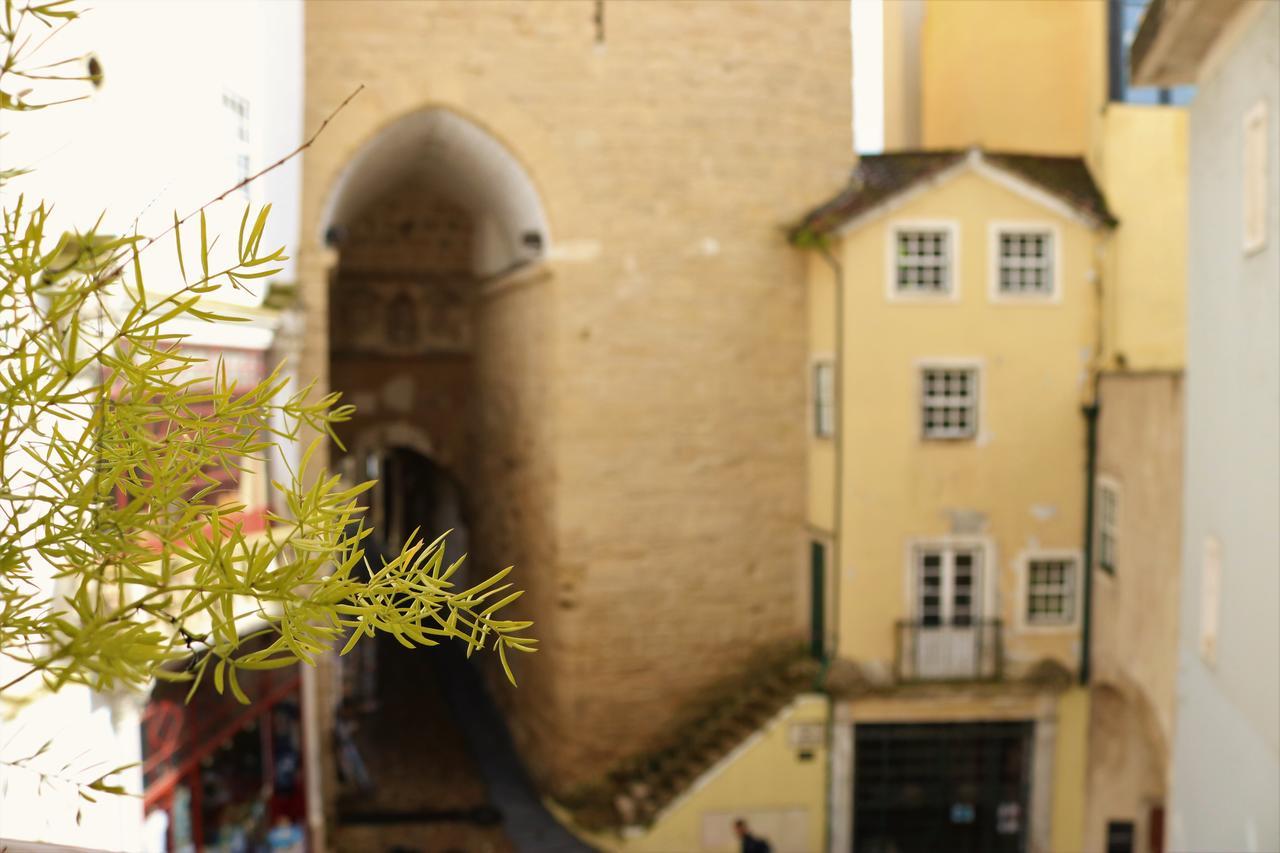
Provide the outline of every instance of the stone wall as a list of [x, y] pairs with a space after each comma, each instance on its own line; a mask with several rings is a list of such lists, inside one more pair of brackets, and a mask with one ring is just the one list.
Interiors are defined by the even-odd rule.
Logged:
[[501, 697], [537, 777], [554, 789], [570, 788], [651, 743], [684, 702], [759, 646], [799, 631], [797, 597], [802, 587], [805, 390], [802, 258], [787, 247], [782, 228], [807, 206], [840, 184], [851, 162], [848, 6], [842, 2], [606, 3], [311, 3], [307, 9], [307, 125], [313, 127], [360, 82], [367, 87], [307, 154], [304, 184], [304, 298], [311, 316], [307, 353], [311, 376], [322, 372], [326, 349], [323, 212], [342, 170], [361, 146], [396, 119], [427, 107], [453, 110], [489, 131], [524, 163], [548, 213], [550, 237], [542, 266], [478, 286], [474, 336], [474, 467], [464, 487], [476, 509], [475, 557], [488, 568], [515, 562], [544, 651], [517, 662], [522, 687]]

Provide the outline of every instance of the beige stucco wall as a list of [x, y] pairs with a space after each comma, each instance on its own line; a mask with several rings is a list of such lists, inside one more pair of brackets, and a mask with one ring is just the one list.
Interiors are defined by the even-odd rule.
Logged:
[[733, 830], [733, 822], [741, 817], [755, 833], [767, 839], [776, 853], [810, 853], [825, 848], [826, 809], [828, 698], [817, 694], [802, 694], [698, 779], [645, 830], [629, 830], [626, 835], [598, 835], [587, 838], [600, 849], [630, 853], [734, 853], [741, 845]]
[[593, 776], [658, 732], [684, 700], [762, 643], [797, 632], [803, 551], [805, 372], [803, 258], [785, 245], [781, 227], [844, 178], [851, 157], [848, 11], [845, 3], [606, 4], [602, 33], [589, 3], [314, 3], [307, 5], [307, 126], [313, 127], [360, 82], [367, 87], [305, 156], [302, 270], [309, 321], [305, 374], [323, 375], [325, 295], [321, 212], [342, 170], [362, 144], [399, 117], [431, 105], [451, 109], [485, 128], [520, 160], [536, 187], [549, 220], [550, 246], [543, 274], [483, 296], [475, 356], [485, 404], [478, 421], [479, 473], [466, 487], [479, 510], [476, 557], [490, 567], [514, 561], [545, 651], [519, 663], [520, 689], [503, 697], [514, 710], [515, 734], [541, 778], [561, 787]]
[[1149, 834], [1149, 809], [1163, 803], [1174, 719], [1180, 575], [1182, 467], [1183, 461], [1183, 382], [1181, 372], [1103, 373], [1099, 383], [1098, 477], [1118, 490], [1119, 500], [1116, 572], [1094, 572], [1093, 655], [1095, 700], [1089, 727], [1090, 785], [1085, 839], [1087, 850], [1103, 850], [1107, 820], [1132, 820], [1143, 839]]
[[1188, 211], [1188, 149], [1186, 108], [1110, 103], [1100, 114], [1096, 152], [1090, 164], [1119, 223], [1105, 251], [1101, 277], [1104, 303], [1103, 361], [1108, 366], [1122, 362], [1131, 369], [1154, 370], [1180, 369], [1185, 364], [1187, 254], [1184, 248]]
[[1105, 98], [1105, 4], [1100, 2], [1043, 2], [1039, 0], [927, 0], [921, 38], [921, 123], [925, 148], [971, 146], [1049, 154], [1080, 155], [1088, 149], [1094, 116]]

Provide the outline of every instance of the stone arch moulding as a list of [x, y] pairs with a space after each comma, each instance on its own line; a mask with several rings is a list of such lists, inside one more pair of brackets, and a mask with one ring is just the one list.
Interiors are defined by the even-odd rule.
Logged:
[[489, 278], [538, 261], [547, 256], [551, 238], [549, 224], [540, 194], [528, 170], [504, 143], [481, 125], [448, 106], [428, 106], [403, 115], [378, 130], [360, 146], [339, 173], [328, 194], [319, 220], [321, 241], [340, 244], [344, 228], [381, 197], [411, 182], [460, 206], [474, 218], [477, 234], [472, 268], [478, 277]]
[[364, 460], [370, 453], [388, 451], [397, 447], [410, 449], [435, 463], [445, 470], [450, 470], [439, 457], [434, 445], [426, 431], [402, 419], [379, 424], [360, 431], [352, 443], [350, 456], [356, 460]]

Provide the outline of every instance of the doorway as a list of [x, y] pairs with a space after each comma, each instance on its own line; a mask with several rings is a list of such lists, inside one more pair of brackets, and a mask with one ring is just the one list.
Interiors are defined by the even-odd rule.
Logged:
[[1033, 722], [999, 722], [906, 724], [860, 724], [855, 726], [854, 853], [931, 853], [942, 849], [954, 853], [1021, 853], [1027, 849]]

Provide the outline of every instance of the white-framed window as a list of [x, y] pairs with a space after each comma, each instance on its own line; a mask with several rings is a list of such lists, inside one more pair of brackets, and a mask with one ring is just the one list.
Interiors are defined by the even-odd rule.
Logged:
[[924, 439], [932, 440], [943, 439], [948, 440], [975, 438], [978, 430], [979, 402], [979, 368], [975, 365], [923, 365], [920, 372], [921, 399], [921, 434]]
[[955, 294], [956, 244], [956, 225], [948, 222], [900, 222], [889, 228], [889, 294], [891, 298], [953, 298]]
[[980, 544], [968, 542], [964, 543], [937, 542], [917, 544], [914, 549], [915, 591], [915, 619], [925, 628], [952, 626], [971, 626], [982, 618], [982, 578], [984, 550]]
[[1107, 478], [1100, 477], [1097, 484], [1095, 520], [1096, 530], [1095, 536], [1096, 564], [1101, 570], [1114, 574], [1116, 570], [1118, 554], [1120, 495], [1118, 484]]
[[1058, 239], [1057, 229], [1050, 225], [1038, 223], [993, 223], [991, 227], [992, 276], [991, 293], [995, 300], [1051, 300], [1056, 298], [1059, 286]]
[[1031, 554], [1025, 560], [1025, 624], [1029, 626], [1069, 626], [1075, 624], [1077, 613], [1078, 561], [1073, 554]]
[[[250, 120], [250, 103], [247, 98], [228, 90], [223, 93], [222, 101], [225, 113], [232, 169], [231, 178], [234, 184], [238, 184], [248, 179], [252, 173], [253, 164], [252, 155], [252, 137]], [[247, 184], [239, 188], [239, 193], [246, 198], [250, 197], [251, 187]]]
[[813, 360], [811, 374], [812, 422], [812, 432], [815, 437], [826, 438], [834, 437], [836, 425], [835, 365], [833, 359], [824, 357]]
[[1268, 121], [1265, 101], [1260, 101], [1246, 115], [1244, 121], [1243, 179], [1244, 223], [1243, 248], [1246, 253], [1256, 252], [1264, 247], [1266, 243], [1268, 194], [1267, 175]]

